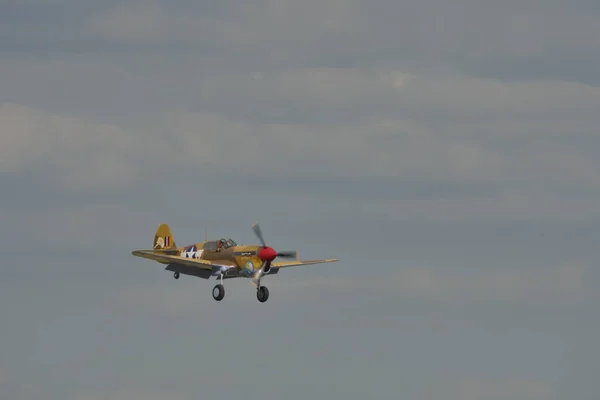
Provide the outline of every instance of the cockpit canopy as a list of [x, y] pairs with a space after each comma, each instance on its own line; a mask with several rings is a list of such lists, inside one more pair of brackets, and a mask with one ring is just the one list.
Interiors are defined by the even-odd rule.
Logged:
[[226, 238], [223, 238], [219, 240], [222, 244], [223, 242], [223, 248], [227, 248], [235, 246], [237, 246], [237, 243], [230, 238], [224, 239]]
[[221, 239], [213, 241], [206, 242], [204, 246], [204, 249], [210, 251], [217, 251], [218, 248], [221, 243], [221, 249], [226, 249], [235, 246], [237, 246], [237, 243], [230, 238], [221, 238]]

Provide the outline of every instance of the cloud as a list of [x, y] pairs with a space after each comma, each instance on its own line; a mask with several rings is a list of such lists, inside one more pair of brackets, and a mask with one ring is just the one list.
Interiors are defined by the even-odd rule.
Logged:
[[123, 390], [95, 392], [87, 393], [85, 392], [79, 393], [70, 398], [73, 400], [162, 400], [166, 399], [181, 400], [190, 400], [196, 397], [182, 391], [174, 390], [169, 391], [159, 390], [152, 390], [134, 389], [132, 390]]
[[344, 276], [311, 278], [305, 280], [278, 278], [277, 286], [283, 291], [288, 293], [292, 290], [310, 290], [314, 288], [325, 287], [329, 290], [338, 290], [343, 292], [368, 289], [387, 297], [406, 296], [421, 299], [438, 304], [445, 304], [452, 302], [475, 304], [487, 303], [524, 304], [547, 306], [554, 304], [575, 304], [590, 295], [585, 285], [585, 267], [581, 265], [559, 265], [548, 267], [524, 267], [518, 268], [510, 267], [494, 269], [488, 268], [467, 268], [460, 270], [453, 268], [446, 271], [441, 267], [437, 268], [413, 267], [398, 267], [397, 272], [380, 276], [366, 276], [362, 277]]
[[[561, 221], [582, 221], [600, 216], [595, 205], [598, 201], [593, 197], [570, 195], [539, 189], [526, 189], [518, 187], [513, 189], [501, 188], [487, 192], [484, 187], [480, 193], [469, 194], [467, 187], [464, 194], [440, 193], [427, 198], [407, 199], [380, 198], [372, 201], [363, 210], [373, 215], [379, 215], [397, 221], [420, 218], [442, 221], [461, 221], [472, 220], [487, 221], [500, 219], [522, 221], [534, 221], [542, 219]], [[569, 203], [569, 207], [564, 206]]]
[[0, 364], [0, 386], [4, 386], [8, 384], [9, 382], [9, 372], [7, 368]]
[[[299, 167], [310, 170], [309, 160], [318, 162], [312, 166], [312, 171], [327, 171], [347, 174], [360, 173], [367, 176], [380, 173], [394, 166], [394, 161], [368, 142], [382, 136], [403, 137], [404, 128], [411, 125], [402, 121], [375, 122], [360, 126], [315, 126], [280, 124], [253, 124], [232, 121], [215, 114], [191, 113], [175, 113], [165, 116], [161, 125], [144, 131], [127, 131], [117, 126], [89, 123], [81, 119], [50, 115], [22, 106], [4, 105], [0, 111], [0, 121], [9, 134], [3, 138], [2, 168], [6, 171], [34, 168], [50, 168], [55, 178], [66, 184], [88, 186], [110, 183], [130, 183], [144, 173], [147, 177], [160, 166], [184, 163], [216, 169], [272, 173], [291, 172]], [[424, 133], [413, 139], [412, 151], [436, 152], [444, 146], [441, 140]], [[447, 152], [448, 162], [459, 168], [465, 163], [460, 153], [453, 154]], [[408, 160], [399, 158], [395, 166], [399, 167]], [[143, 169], [154, 160], [154, 168]], [[416, 155], [409, 159], [418, 162]]]
[[317, 66], [358, 67], [384, 66], [417, 73], [444, 72], [510, 81], [551, 79], [600, 84], [594, 66], [598, 64], [599, 44], [595, 39], [600, 33], [598, 8], [587, 1], [569, 2], [530, 0], [523, 2], [506, 1], [489, 7], [470, 0], [432, 0], [427, 2], [378, 0], [369, 2], [332, 0], [295, 2], [287, 0], [223, 1], [218, 3], [181, 1], [168, 2], [114, 1], [95, 4], [86, 4], [66, 0], [45, 4], [42, 12], [19, 1], [0, 33], [0, 48], [12, 51], [48, 54], [53, 51], [98, 51], [106, 54], [112, 52], [151, 52], [188, 57], [195, 53], [203, 58], [220, 59], [220, 63], [246, 67], [250, 64], [284, 67], [313, 67]]
[[[21, 381], [17, 378], [21, 375], [15, 373], [15, 369], [18, 369], [20, 365], [19, 361], [15, 362], [5, 361], [7, 357], [2, 356], [6, 364], [5, 366], [0, 364], [0, 388], [2, 388], [2, 393], [12, 399], [19, 400], [24, 400], [44, 396], [44, 391], [34, 382]], [[14, 367], [16, 363], [18, 367]]]
[[[581, 147], [573, 140], [561, 147], [553, 144], [550, 137], [567, 136], [588, 140], [587, 127], [579, 131], [575, 126], [567, 133], [554, 130], [556, 135], [544, 136], [544, 129], [551, 124], [543, 122], [534, 126], [529, 122], [509, 121], [510, 115], [496, 117], [501, 121], [469, 126], [468, 130], [462, 130], [469, 122], [450, 124], [425, 122], [409, 118], [378, 118], [367, 113], [361, 121], [341, 121], [335, 125], [330, 123], [280, 123], [235, 121], [221, 115], [200, 113], [174, 113], [162, 130], [171, 132], [178, 142], [178, 148], [173, 152], [186, 158], [190, 163], [202, 165], [207, 163], [249, 172], [260, 170], [262, 174], [279, 175], [285, 173], [318, 175], [327, 174], [361, 177], [390, 177], [433, 180], [438, 181], [521, 184], [544, 180], [547, 190], [550, 184], [600, 188], [599, 171], [600, 166], [591, 152]], [[506, 129], [507, 135], [502, 137], [487, 132], [496, 132], [496, 126]]]
[[434, 398], [442, 397], [450, 399], [475, 400], [549, 400], [559, 398], [552, 385], [547, 382], [542, 381], [515, 379], [458, 379], [455, 381], [443, 383], [437, 381], [429, 388], [425, 390], [425, 395]]
[[[25, 0], [11, 3], [0, 16], [0, 71], [11, 78], [0, 80], [0, 176], [4, 189], [0, 216], [6, 228], [2, 238], [8, 304], [7, 326], [21, 326], [29, 310], [46, 323], [44, 330], [8, 331], [14, 345], [1, 354], [10, 370], [0, 372], [9, 397], [66, 397], [78, 389], [75, 399], [184, 398], [196, 385], [209, 397], [228, 387], [231, 397], [264, 395], [241, 385], [213, 385], [232, 362], [280, 366], [276, 390], [288, 393], [299, 377], [313, 385], [298, 386], [293, 394], [306, 397], [306, 390], [335, 390], [332, 380], [362, 375], [362, 390], [378, 394], [400, 370], [406, 395], [432, 385], [432, 398], [552, 398], [562, 359], [579, 366], [577, 382], [560, 382], [556, 389], [577, 394], [594, 387], [590, 374], [581, 373], [581, 358], [590, 357], [596, 335], [593, 249], [600, 191], [599, 120], [600, 9], [596, 1], [511, 0], [484, 5], [471, 0], [392, 1], [324, 0], [123, 1], [91, 2]], [[203, 235], [204, 227], [254, 241], [249, 227], [257, 214], [274, 243], [297, 243], [299, 250], [348, 259], [324, 268], [295, 269], [269, 279], [273, 301], [258, 306], [251, 284], [227, 280], [225, 302], [216, 304], [209, 291], [216, 282], [187, 277], [175, 281], [160, 265], [131, 257], [130, 250], [148, 245], [158, 222], [170, 222], [179, 243]], [[246, 330], [258, 338], [266, 325], [273, 334], [270, 347], [253, 347], [223, 333]], [[212, 345], [197, 346], [200, 331], [206, 331]], [[203, 356], [219, 361], [201, 374]], [[447, 380], [448, 358], [459, 376]], [[381, 366], [382, 375], [370, 375], [369, 364]], [[186, 371], [204, 377], [199, 387]], [[325, 353], [331, 356], [325, 364], [313, 362]], [[15, 378], [31, 377], [31, 389]], [[33, 250], [36, 256], [17, 258]]]
[[218, 5], [196, 4], [185, 1], [169, 6], [154, 2], [149, 4], [133, 1], [118, 5], [108, 5], [105, 9], [88, 13], [86, 33], [112, 42], [154, 45], [185, 46], [185, 51], [200, 50], [225, 56], [255, 54], [268, 64], [313, 66], [321, 65], [350, 67], [380, 65], [390, 65], [414, 71], [457, 71], [462, 74], [508, 80], [536, 79], [540, 77], [600, 84], [592, 67], [598, 63], [598, 42], [593, 40], [599, 33], [597, 9], [584, 2], [564, 4], [553, 1], [531, 0], [524, 3], [504, 2], [493, 7], [483, 6], [470, 0], [414, 2], [399, 2], [384, 0], [369, 2], [336, 0], [295, 2], [284, 0], [243, 2], [232, 0], [222, 2]]
[[[198, 302], [198, 287], [190, 283], [186, 285], [177, 285], [173, 287], [158, 287], [151, 285], [140, 285], [128, 287], [117, 293], [110, 294], [111, 300], [111, 304], [116, 304], [121, 308], [140, 310], [146, 310], [147, 312], [170, 316], [177, 315], [185, 315], [191, 313], [211, 313], [210, 305], [210, 287], [206, 287], [206, 297], [205, 306], [201, 308], [202, 302]], [[168, 272], [162, 272], [168, 275]], [[198, 284], [201, 282], [193, 282]]]
[[155, 40], [164, 36], [169, 31], [161, 29], [166, 27], [161, 23], [164, 19], [164, 10], [159, 7], [158, 2], [148, 2], [135, 4], [127, 3], [120, 3], [115, 8], [101, 12], [95, 15], [88, 21], [91, 32], [109, 38], [132, 39], [142, 38], [146, 40]]
[[138, 171], [136, 165], [132, 163], [135, 153], [149, 149], [127, 132], [114, 125], [89, 123], [79, 118], [53, 115], [24, 106], [9, 104], [3, 104], [0, 108], [0, 123], [5, 133], [2, 137], [0, 153], [0, 169], [4, 171], [33, 170], [44, 171], [63, 184], [77, 186], [101, 186], [112, 183], [127, 183], [134, 179]]
[[[519, 123], [535, 121], [538, 127], [533, 133], [540, 134], [553, 125], [543, 125], [546, 120], [556, 122], [568, 117], [571, 127], [575, 117], [592, 120], [596, 118], [594, 111], [600, 105], [600, 92], [599, 87], [558, 80], [544, 79], [521, 82], [505, 82], [494, 79], [476, 78], [461, 74], [410, 73], [403, 70], [384, 68], [331, 68], [321, 68], [249, 69], [242, 71], [226, 71], [212, 75], [210, 79], [200, 79], [199, 87], [206, 96], [203, 107], [217, 106], [230, 117], [243, 116], [249, 118], [244, 111], [250, 109], [260, 114], [265, 122], [270, 118], [280, 121], [284, 116], [293, 122], [299, 120], [298, 111], [302, 111], [304, 123], [321, 122], [335, 123], [342, 121], [355, 123], [367, 119], [379, 118], [390, 119], [408, 119], [416, 122], [448, 126], [453, 135], [452, 126], [457, 123], [486, 123], [487, 129], [479, 134], [485, 137], [498, 131], [489, 128], [502, 120], [518, 120], [511, 127], [518, 127]], [[226, 98], [228, 107], [224, 107]]]
[[[199, 84], [206, 106], [200, 111], [163, 111], [124, 122], [98, 123], [90, 118], [68, 117], [20, 105], [4, 104], [0, 110], [0, 121], [8, 134], [3, 137], [1, 169], [8, 171], [42, 169], [53, 179], [65, 185], [90, 188], [95, 185], [138, 184], [186, 170], [204, 178], [227, 174], [243, 177], [351, 178], [358, 182], [387, 177], [397, 187], [408, 181], [496, 186], [490, 197], [478, 196], [454, 200], [443, 198], [411, 203], [378, 199], [381, 209], [401, 213], [408, 209], [433, 215], [514, 215], [527, 216], [557, 214], [579, 219], [585, 213], [593, 213], [595, 198], [574, 196], [579, 191], [595, 192], [600, 188], [600, 164], [595, 157], [594, 147], [600, 144], [593, 134], [600, 102], [600, 93], [596, 87], [574, 83], [554, 81], [514, 83], [454, 76], [416, 75], [370, 69], [302, 68], [281, 71], [261, 72], [255, 80], [249, 70], [245, 75], [217, 74], [211, 82], [204, 76]], [[280, 107], [282, 118], [273, 118], [269, 111]], [[568, 209], [561, 206], [564, 200], [579, 205]], [[334, 120], [337, 111], [353, 117]], [[302, 118], [291, 115], [302, 110]]]
[[[267, 278], [266, 284], [276, 292], [281, 301], [292, 301], [297, 296], [321, 296], [333, 293], [352, 294], [358, 291], [368, 291], [376, 295], [389, 299], [410, 297], [434, 305], [526, 304], [543, 307], [578, 304], [590, 295], [584, 283], [586, 268], [580, 265], [561, 265], [543, 268], [534, 267], [491, 269], [452, 269], [416, 267], [398, 267], [397, 272], [360, 276], [313, 276], [303, 279], [291, 276], [279, 275]], [[164, 285], [157, 286], [150, 284], [126, 288], [110, 295], [110, 304], [117, 304], [119, 309], [124, 307], [166, 315], [213, 314], [221, 309], [215, 307], [209, 293], [216, 280], [205, 281], [185, 276], [172, 286]], [[254, 293], [254, 287], [245, 279], [226, 280], [227, 300], [233, 304], [242, 302]], [[207, 298], [198, 304], [198, 293]]]
[[[120, 204], [107, 204], [104, 200], [96, 201], [85, 198], [78, 201], [74, 198], [68, 206], [60, 206], [49, 207], [43, 213], [35, 209], [26, 211], [19, 215], [21, 224], [27, 227], [35, 227], [31, 236], [43, 239], [46, 244], [55, 249], [69, 249], [73, 256], [82, 257], [86, 254], [100, 254], [109, 251], [121, 252], [130, 242], [139, 243], [139, 227], [151, 221], [151, 225], [154, 230], [157, 225], [155, 214], [146, 207], [141, 205], [138, 210], [132, 210], [128, 207]], [[149, 246], [154, 232], [149, 230], [141, 239]], [[129, 237], [137, 238], [130, 241]]]
[[[157, 1], [148, 3], [133, 1], [111, 7], [92, 15], [88, 22], [89, 31], [100, 36], [123, 40], [140, 40], [149, 41], [159, 39], [202, 42], [209, 35], [212, 40], [228, 46], [229, 50], [254, 44], [254, 40], [262, 40], [272, 43], [278, 39], [268, 34], [273, 28], [282, 30], [285, 37], [310, 34], [314, 39], [319, 34], [338, 31], [345, 32], [350, 3], [330, 0], [320, 2], [311, 0], [301, 4], [285, 1], [266, 1], [244, 2], [228, 0], [217, 6], [206, 4], [195, 4], [180, 2], [176, 8], [164, 5]], [[310, 20], [319, 31], [307, 30], [304, 24]], [[296, 16], [294, 20], [288, 20], [291, 15]], [[256, 25], [262, 21], [262, 26]]]
[[204, 317], [219, 316], [226, 304], [252, 308], [257, 301], [255, 286], [247, 279], [233, 279], [225, 280], [226, 298], [220, 303], [216, 303], [211, 295], [212, 289], [218, 282], [214, 277], [209, 280], [183, 275], [176, 282], [172, 277], [172, 272], [166, 271], [157, 264], [140, 262], [141, 269], [153, 268], [160, 279], [170, 279], [172, 283], [140, 283], [131, 285], [106, 294], [106, 303], [121, 310], [133, 310], [137, 312], [144, 312], [165, 317], [173, 317], [194, 315]]

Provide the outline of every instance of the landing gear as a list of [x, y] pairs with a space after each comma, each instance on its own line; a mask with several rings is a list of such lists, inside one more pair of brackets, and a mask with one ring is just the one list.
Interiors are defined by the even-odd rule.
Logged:
[[220, 279], [220, 284], [217, 284], [213, 289], [213, 297], [216, 301], [220, 301], [224, 298], [225, 294], [225, 291], [223, 283], [223, 274], [221, 273], [219, 277]]
[[269, 291], [267, 287], [263, 286], [259, 286], [257, 289], [257, 298], [259, 302], [263, 303], [267, 301], [269, 297]]
[[174, 279], [179, 279], [180, 275], [179, 272], [175, 272], [174, 275]]
[[225, 293], [224, 286], [221, 284], [217, 284], [213, 289], [212, 295], [213, 293], [213, 298], [217, 301], [221, 301], [224, 297]]

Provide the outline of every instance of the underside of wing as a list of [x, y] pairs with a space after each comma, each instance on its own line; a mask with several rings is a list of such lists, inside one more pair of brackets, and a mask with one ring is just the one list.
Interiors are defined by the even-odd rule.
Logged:
[[339, 261], [336, 259], [322, 259], [320, 260], [308, 260], [300, 261], [302, 260], [292, 261], [272, 262], [271, 267], [274, 268], [292, 267], [295, 266], [309, 265], [325, 263], [329, 263]]
[[180, 264], [172, 263], [173, 264], [168, 264], [165, 270], [179, 273], [180, 274], [194, 276], [199, 277], [203, 279], [208, 279], [213, 276], [214, 276], [212, 271], [207, 269], [199, 268]]
[[230, 263], [217, 263], [201, 259], [186, 258], [175, 255], [164, 254], [164, 252], [156, 252], [152, 250], [136, 250], [131, 253], [136, 256], [149, 259], [166, 264], [175, 264], [189, 267], [193, 267], [212, 271], [216, 268], [225, 267], [233, 267], [234, 265]]

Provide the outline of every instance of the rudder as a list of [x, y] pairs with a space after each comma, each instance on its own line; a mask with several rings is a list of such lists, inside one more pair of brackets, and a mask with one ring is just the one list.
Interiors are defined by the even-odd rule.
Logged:
[[158, 250], [159, 249], [175, 249], [176, 245], [172, 234], [170, 228], [167, 224], [161, 224], [158, 228], [156, 232], [154, 237], [153, 248]]

